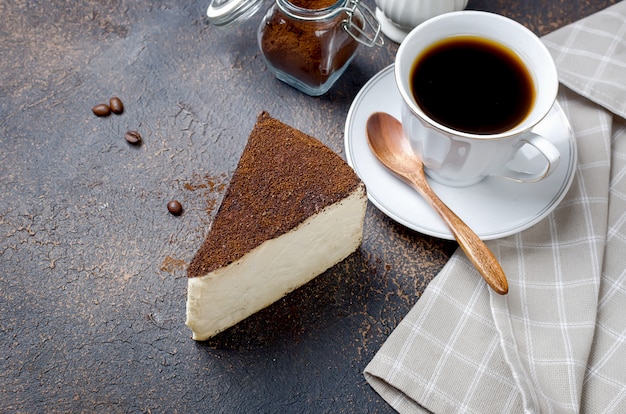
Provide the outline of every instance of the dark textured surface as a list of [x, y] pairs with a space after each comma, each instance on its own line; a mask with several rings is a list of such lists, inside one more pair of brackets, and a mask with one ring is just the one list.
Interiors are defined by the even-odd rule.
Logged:
[[[321, 140], [343, 157], [343, 125], [351, 100], [370, 77], [392, 62], [398, 46], [390, 43], [378, 50], [362, 49], [349, 70], [326, 97], [310, 98], [273, 79], [265, 68], [256, 45], [255, 31], [258, 19], [226, 32], [210, 27], [204, 17], [208, 1], [144, 1], [116, 0], [48, 1], [0, 1], [0, 305], [0, 412], [390, 412], [387, 404], [364, 382], [363, 368], [453, 252], [456, 244], [425, 237], [394, 223], [371, 206], [367, 210], [364, 244], [357, 252], [304, 287], [206, 343], [195, 343], [184, 325], [186, 288], [185, 269], [200, 243], [259, 111], [263, 110]], [[616, 1], [470, 1], [469, 8], [494, 10], [520, 21], [541, 35]], [[90, 108], [118, 95], [125, 104], [125, 113], [98, 119]], [[166, 205], [173, 197], [181, 201], [186, 211], [178, 218], [168, 213]], [[130, 146], [123, 138], [127, 130], [138, 130], [144, 138], [141, 146]]]

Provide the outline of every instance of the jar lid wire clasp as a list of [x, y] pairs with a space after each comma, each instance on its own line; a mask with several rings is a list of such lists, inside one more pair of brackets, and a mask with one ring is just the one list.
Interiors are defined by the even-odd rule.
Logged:
[[[371, 9], [364, 4], [360, 4], [360, 0], [349, 0], [348, 5], [345, 9], [348, 18], [342, 22], [344, 30], [358, 42], [368, 47], [379, 46], [384, 46], [384, 40], [382, 36], [380, 23]], [[353, 18], [358, 9], [359, 13], [363, 18], [363, 29], [356, 24], [353, 24]]]

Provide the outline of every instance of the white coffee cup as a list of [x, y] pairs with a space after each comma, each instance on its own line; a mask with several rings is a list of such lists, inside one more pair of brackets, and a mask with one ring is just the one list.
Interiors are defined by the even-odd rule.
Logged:
[[[474, 11], [459, 11], [441, 15], [428, 20], [411, 31], [400, 46], [396, 56], [395, 69], [396, 82], [403, 100], [402, 121], [404, 131], [416, 153], [422, 156], [426, 173], [434, 179], [446, 185], [465, 186], [477, 183], [487, 176], [500, 176], [517, 181], [536, 182], [548, 176], [557, 168], [560, 158], [559, 150], [546, 138], [535, 133], [531, 130], [545, 118], [554, 104], [558, 90], [558, 79], [555, 64], [548, 50], [537, 36], [520, 24], [508, 18], [493, 13]], [[433, 119], [417, 102], [412, 93], [411, 78], [415, 63], [426, 49], [440, 41], [455, 36], [475, 36], [488, 39], [506, 47], [519, 56], [531, 77], [535, 92], [534, 99], [524, 119], [504, 132], [490, 133], [465, 132], [445, 125]], [[459, 64], [454, 76], [464, 76], [463, 64]]]

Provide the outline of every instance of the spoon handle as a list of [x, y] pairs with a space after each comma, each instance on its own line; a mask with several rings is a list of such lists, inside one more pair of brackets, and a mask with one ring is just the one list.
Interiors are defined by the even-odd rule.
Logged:
[[504, 296], [508, 291], [508, 283], [504, 271], [496, 258], [488, 247], [469, 226], [452, 211], [447, 206], [436, 194], [431, 188], [423, 174], [415, 173], [411, 173], [404, 176], [407, 181], [420, 193], [439, 214], [447, 224], [460, 246], [473, 264], [488, 284], [498, 293]]

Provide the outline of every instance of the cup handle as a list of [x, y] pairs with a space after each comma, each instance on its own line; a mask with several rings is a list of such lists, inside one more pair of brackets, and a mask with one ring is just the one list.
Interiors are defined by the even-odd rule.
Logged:
[[512, 166], [510, 161], [497, 175], [514, 181], [523, 182], [537, 182], [551, 175], [558, 167], [560, 160], [560, 152], [555, 146], [544, 137], [530, 131], [520, 142], [517, 151], [514, 152], [514, 159], [527, 144], [535, 148], [537, 155], [541, 155], [545, 160], [544, 166], [537, 172], [524, 171], [516, 166]]

